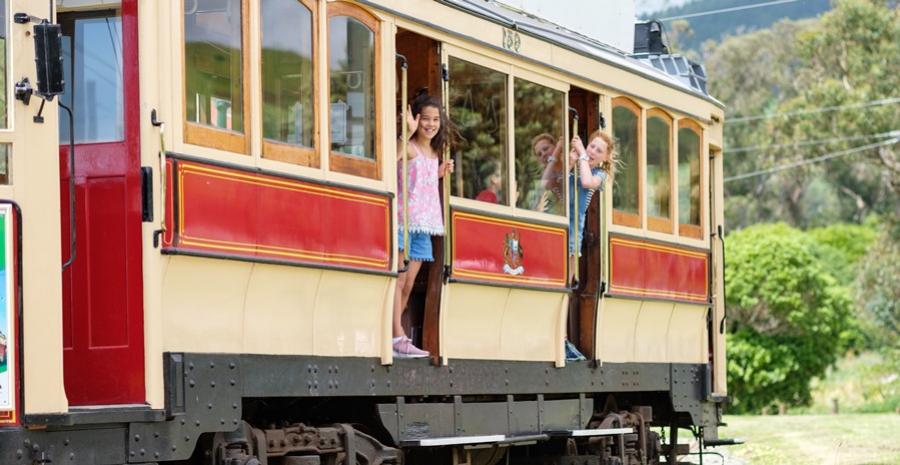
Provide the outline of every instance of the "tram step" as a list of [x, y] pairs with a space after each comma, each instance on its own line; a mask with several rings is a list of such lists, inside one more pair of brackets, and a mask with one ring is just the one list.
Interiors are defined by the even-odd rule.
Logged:
[[496, 443], [505, 441], [507, 439], [505, 435], [484, 435], [482, 436], [466, 436], [450, 437], [428, 438], [402, 441], [401, 445], [405, 447], [432, 447], [479, 444]]
[[588, 429], [572, 430], [550, 431], [547, 433], [552, 436], [563, 437], [582, 437], [605, 436], [609, 436], [634, 433], [634, 428], [609, 428], [607, 429]]

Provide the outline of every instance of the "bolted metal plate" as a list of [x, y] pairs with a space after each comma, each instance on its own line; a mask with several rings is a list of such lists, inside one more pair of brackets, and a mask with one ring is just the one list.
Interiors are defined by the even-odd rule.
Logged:
[[[172, 410], [171, 419], [165, 422], [145, 423], [131, 423], [128, 432], [127, 454], [129, 462], [182, 460], [190, 457], [201, 434], [207, 432], [222, 432], [233, 431], [241, 425], [242, 412], [241, 397], [241, 376], [240, 357], [217, 354], [167, 354], [169, 366], [181, 366], [181, 376], [173, 376], [167, 382], [167, 400], [183, 400], [183, 407], [176, 404], [167, 406]], [[180, 363], [172, 363], [172, 357], [183, 357]]]

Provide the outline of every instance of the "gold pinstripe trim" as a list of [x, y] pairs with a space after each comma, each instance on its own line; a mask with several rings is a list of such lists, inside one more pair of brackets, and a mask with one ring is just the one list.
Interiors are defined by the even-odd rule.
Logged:
[[629, 287], [615, 284], [615, 262], [616, 254], [612, 252], [614, 245], [623, 245], [631, 248], [669, 253], [675, 255], [703, 260], [704, 270], [704, 275], [708, 276], [709, 258], [705, 253], [686, 250], [659, 244], [635, 241], [615, 237], [610, 239], [610, 291], [649, 297], [662, 297], [679, 298], [689, 300], [696, 300], [704, 302], [709, 298], [709, 284], [708, 279], [704, 279], [704, 294], [655, 289]]
[[184, 180], [186, 174], [195, 174], [206, 177], [297, 192], [304, 192], [320, 196], [383, 207], [386, 229], [384, 249], [390, 257], [391, 223], [389, 216], [389, 199], [372, 195], [311, 185], [300, 181], [285, 181], [194, 164], [190, 162], [179, 162], [178, 167], [179, 190], [176, 194], [178, 199], [179, 227], [177, 233], [181, 244], [212, 249], [239, 252], [261, 252], [266, 254], [310, 260], [371, 266], [382, 268], [389, 266], [390, 258], [379, 259], [356, 255], [316, 252], [307, 250], [196, 237], [185, 234], [186, 227], [184, 202], [186, 197]]
[[[521, 229], [541, 232], [563, 237], [562, 254], [563, 272], [561, 278], [523, 277], [517, 277], [502, 273], [463, 269], [454, 267], [452, 273], [456, 276], [518, 284], [529, 284], [548, 285], [564, 287], [566, 283], [566, 260], [568, 249], [568, 243], [566, 239], [567, 227], [555, 227], [539, 225], [511, 220], [488, 217], [469, 213], [454, 211], [451, 215], [455, 230], [456, 220], [461, 220], [490, 225], [503, 225], [517, 227]], [[452, 234], [451, 263], [456, 263], [457, 235]]]

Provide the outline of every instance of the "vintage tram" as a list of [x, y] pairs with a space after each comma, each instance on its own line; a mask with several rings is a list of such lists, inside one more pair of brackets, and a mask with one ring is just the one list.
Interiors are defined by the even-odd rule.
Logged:
[[[702, 441], [716, 440], [721, 408], [726, 400], [722, 228], [722, 105], [707, 94], [702, 66], [652, 47], [645, 54], [628, 54], [493, 1], [469, 0], [3, 0], [3, 92], [0, 138], [0, 205], [3, 245], [2, 371], [0, 375], [0, 464], [120, 464], [131, 463], [250, 464], [457, 463], [675, 463], [686, 451], [676, 438], [687, 427]], [[446, 235], [433, 241], [435, 257], [416, 282], [404, 326], [431, 358], [395, 360], [391, 348], [392, 302], [403, 255], [397, 251], [398, 125], [407, 94], [423, 88], [442, 99], [461, 137], [449, 152], [457, 170], [442, 182]], [[616, 137], [619, 166], [602, 194], [594, 195], [584, 224], [583, 253], [569, 264], [568, 187], [554, 205], [541, 194], [534, 143], [541, 138], [566, 146], [573, 133], [588, 134], [599, 127]], [[495, 184], [491, 202], [479, 197], [491, 178]], [[566, 359], [567, 340], [586, 360]]]

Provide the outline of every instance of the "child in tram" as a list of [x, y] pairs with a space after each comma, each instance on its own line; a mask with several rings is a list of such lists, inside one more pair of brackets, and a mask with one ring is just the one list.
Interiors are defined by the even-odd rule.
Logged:
[[498, 203], [503, 181], [500, 163], [494, 160], [489, 160], [484, 166], [484, 172], [488, 173], [483, 180], [483, 185], [487, 186], [476, 196], [476, 200], [491, 203]]
[[[394, 303], [393, 324], [393, 346], [394, 356], [400, 358], [427, 357], [429, 353], [415, 346], [412, 341], [405, 333], [402, 323], [402, 316], [408, 302], [415, 280], [423, 261], [434, 261], [431, 236], [442, 236], [444, 232], [441, 201], [439, 195], [439, 178], [452, 173], [454, 169], [453, 160], [441, 161], [441, 156], [449, 142], [448, 125], [446, 115], [438, 98], [423, 93], [413, 99], [406, 123], [411, 134], [406, 154], [402, 153], [402, 145], [398, 145], [398, 187], [403, 185], [403, 176], [408, 175], [408, 204], [409, 264], [407, 270], [398, 274]], [[399, 240], [401, 251], [404, 247], [403, 236], [404, 214], [402, 206], [399, 210]], [[397, 205], [403, 205], [405, 192], [400, 187]], [[407, 157], [408, 173], [402, 173], [402, 157]]]
[[[584, 146], [577, 134], [572, 138], [570, 156], [570, 168], [578, 164], [578, 199], [575, 198], [575, 178], [574, 169], [569, 176], [570, 199], [569, 206], [570, 215], [569, 242], [569, 248], [570, 258], [580, 256], [581, 247], [587, 209], [596, 190], [603, 190], [605, 180], [613, 174], [614, 166], [614, 142], [609, 136], [598, 129], [590, 135], [588, 146]], [[575, 243], [575, 215], [578, 215], [578, 244]], [[577, 199], [577, 210], [575, 203]]]

